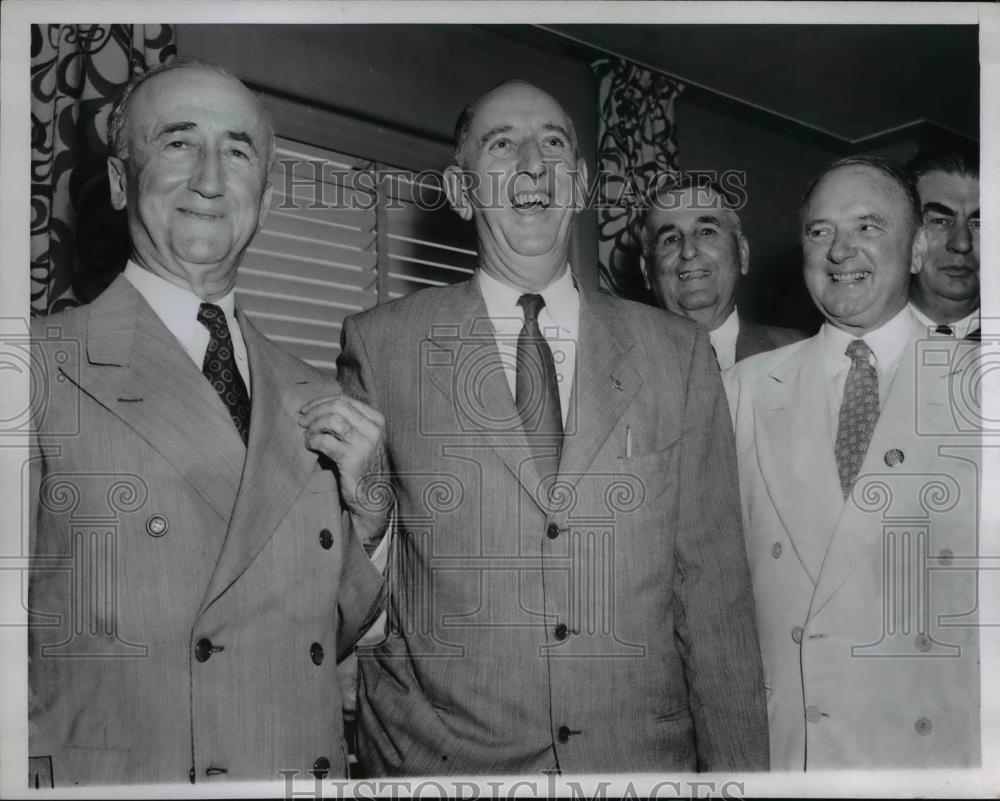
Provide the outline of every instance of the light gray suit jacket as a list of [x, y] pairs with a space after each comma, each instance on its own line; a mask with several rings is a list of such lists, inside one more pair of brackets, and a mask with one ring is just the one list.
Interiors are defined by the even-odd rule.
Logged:
[[823, 345], [820, 335], [739, 363], [724, 376], [734, 417], [747, 548], [754, 584], [768, 693], [772, 769], [968, 767], [979, 763], [979, 692], [976, 569], [981, 453], [979, 412], [968, 393], [977, 357], [975, 344], [939, 339], [918, 341], [924, 331], [915, 321], [851, 496], [844, 501], [837, 473]]
[[32, 567], [29, 596], [30, 755], [50, 766], [56, 788], [76, 784], [281, 779], [277, 771], [327, 768], [333, 776], [346, 774], [336, 660], [350, 649], [377, 610], [382, 580], [341, 515], [335, 474], [304, 448], [297, 409], [315, 396], [338, 391], [337, 382], [274, 346], [240, 313], [251, 373], [252, 414], [247, 450], [217, 393], [133, 286], [121, 277], [92, 304], [33, 322], [37, 404], [30, 478]]
[[762, 681], [753, 606], [740, 525], [732, 436], [721, 385], [706, 334], [687, 321], [658, 309], [582, 290], [577, 360], [561, 463], [551, 504], [543, 494], [530, 435], [520, 423], [476, 282], [421, 292], [346, 320], [338, 369], [343, 387], [384, 412], [399, 519], [391, 566], [390, 635], [385, 643], [360, 655], [359, 756], [370, 774], [523, 773], [558, 767], [567, 772], [766, 769], [767, 761]]

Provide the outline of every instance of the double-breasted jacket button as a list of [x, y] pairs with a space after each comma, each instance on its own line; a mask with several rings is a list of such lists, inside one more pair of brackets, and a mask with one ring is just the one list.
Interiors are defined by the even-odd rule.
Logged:
[[802, 641], [804, 630], [801, 626], [795, 626], [791, 632], [791, 636], [794, 642], [798, 644]]
[[922, 736], [927, 736], [932, 732], [933, 726], [932, 721], [926, 717], [921, 717], [914, 724], [916, 732]]
[[915, 639], [915, 646], [918, 651], [925, 652], [929, 652], [933, 646], [930, 638], [925, 634], [920, 634]]
[[206, 776], [210, 776], [223, 775], [229, 772], [226, 768], [211, 766], [205, 769]]
[[550, 539], [556, 539], [560, 533], [559, 526], [553, 522], [548, 525], [546, 529], [546, 536]]
[[557, 738], [559, 742], [564, 743], [568, 742], [571, 734], [572, 733], [569, 727], [565, 725], [561, 725], [557, 731]]
[[327, 528], [323, 528], [319, 534], [319, 540], [323, 549], [329, 550], [333, 544], [333, 533]]
[[899, 449], [894, 448], [885, 452], [884, 457], [885, 464], [890, 467], [894, 467], [904, 462], [904, 453]]
[[822, 714], [818, 707], [811, 705], [806, 708], [806, 719], [811, 723], [817, 723], [821, 720]]
[[952, 564], [954, 555], [951, 549], [947, 548], [943, 548], [938, 554], [938, 560], [941, 565], [947, 566]]
[[564, 623], [560, 623], [555, 626], [554, 631], [554, 635], [557, 640], [561, 641], [566, 639], [568, 635], [568, 628]]
[[775, 542], [771, 547], [771, 554], [774, 559], [780, 558], [782, 554], [783, 548], [782, 544], [779, 542]]
[[218, 646], [213, 644], [209, 638], [202, 638], [196, 643], [195, 650], [196, 659], [200, 662], [206, 662], [213, 653], [224, 650], [224, 646]]
[[146, 520], [146, 530], [149, 535], [156, 538], [163, 536], [167, 531], [169, 527], [169, 523], [163, 515], [157, 514], [153, 514]]
[[321, 665], [324, 659], [324, 650], [321, 644], [317, 642], [313, 642], [310, 647], [310, 658], [315, 665]]
[[321, 756], [314, 761], [312, 770], [310, 772], [318, 779], [325, 778], [329, 773], [331, 766], [330, 760], [326, 756]]

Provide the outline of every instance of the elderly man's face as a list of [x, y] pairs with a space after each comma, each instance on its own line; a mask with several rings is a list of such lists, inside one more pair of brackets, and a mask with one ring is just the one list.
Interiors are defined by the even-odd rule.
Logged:
[[920, 177], [917, 186], [921, 202], [923, 223], [928, 243], [928, 254], [922, 270], [915, 279], [923, 296], [937, 296], [953, 301], [970, 301], [978, 298], [980, 289], [979, 278], [980, 240], [979, 217], [979, 181], [976, 177], [933, 171]]
[[127, 154], [125, 159], [109, 158], [112, 202], [116, 209], [126, 208], [134, 258], [147, 269], [210, 300], [231, 290], [242, 255], [263, 220], [271, 196], [266, 173], [271, 142], [269, 129], [249, 91], [236, 80], [203, 68], [181, 68], [155, 76], [137, 88], [127, 105]]
[[662, 195], [649, 209], [645, 223], [645, 253], [644, 268], [648, 282], [659, 304], [666, 309], [698, 321], [713, 330], [723, 324], [733, 309], [739, 276], [747, 273], [749, 250], [745, 237], [739, 232], [734, 212], [726, 208], [721, 198], [709, 188], [692, 187]]
[[[456, 170], [450, 167], [448, 189], [452, 204], [464, 219], [475, 218], [482, 268], [501, 280], [526, 289], [539, 289], [548, 284], [566, 264], [572, 219], [576, 210], [574, 191], [576, 159], [570, 121], [558, 103], [546, 93], [530, 85], [508, 84], [487, 95], [480, 103], [472, 121], [462, 156], [467, 173], [464, 187], [459, 186]], [[586, 181], [584, 166], [580, 179]]]
[[814, 190], [804, 211], [802, 234], [805, 282], [815, 305], [833, 325], [860, 336], [888, 322], [906, 303], [909, 274], [920, 269], [924, 250], [922, 236], [914, 237], [914, 225], [906, 194], [892, 179], [874, 168], [863, 165], [845, 165], [828, 174]]

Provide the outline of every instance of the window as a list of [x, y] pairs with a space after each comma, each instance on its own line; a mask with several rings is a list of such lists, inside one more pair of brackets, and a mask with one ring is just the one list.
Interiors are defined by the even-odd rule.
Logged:
[[320, 369], [334, 371], [343, 321], [347, 316], [429, 286], [439, 286], [467, 279], [476, 267], [474, 231], [449, 209], [436, 173], [414, 173], [279, 137], [277, 163], [272, 175], [274, 190], [270, 212], [244, 257], [237, 281], [237, 300], [256, 326], [279, 345]]

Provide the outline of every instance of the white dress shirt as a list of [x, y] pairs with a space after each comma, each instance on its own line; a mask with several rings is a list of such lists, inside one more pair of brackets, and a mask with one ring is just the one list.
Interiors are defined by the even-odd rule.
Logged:
[[[978, 308], [964, 318], [947, 324], [952, 329], [953, 335], [956, 339], [963, 339], [970, 333], [980, 327], [980, 310]], [[933, 334], [939, 324], [934, 322], [915, 305], [910, 302], [909, 307], [913, 315], [918, 321], [929, 329], [929, 332]]]
[[[579, 295], [568, 264], [559, 277], [540, 293], [546, 303], [538, 316], [539, 327], [553, 354], [563, 423], [566, 424], [575, 369], [580, 307]], [[501, 282], [480, 269], [476, 272], [476, 279], [494, 329], [497, 347], [513, 399], [516, 395], [516, 359], [517, 339], [524, 322], [524, 313], [517, 301], [524, 291]]]
[[[913, 337], [914, 319], [908, 308], [904, 307], [900, 312], [880, 327], [861, 337], [872, 351], [870, 360], [878, 375], [879, 407], [883, 406], [891, 383], [898, 368], [902, 352]], [[836, 438], [845, 384], [852, 362], [845, 352], [849, 343], [860, 337], [835, 327], [827, 320], [822, 327], [819, 335], [823, 338], [825, 357], [825, 371], [829, 384], [829, 400], [832, 435]]]
[[[196, 365], [201, 372], [210, 338], [209, 331], [197, 318], [202, 299], [192, 292], [174, 284], [129, 260], [124, 271], [125, 277], [143, 297]], [[226, 296], [214, 302], [224, 313], [232, 340], [237, 367], [250, 394], [251, 390], [250, 372], [245, 342], [235, 314], [235, 291], [230, 291]]]
[[710, 340], [721, 371], [733, 366], [736, 362], [736, 344], [739, 333], [739, 318], [735, 307], [721, 326], [709, 332]]

